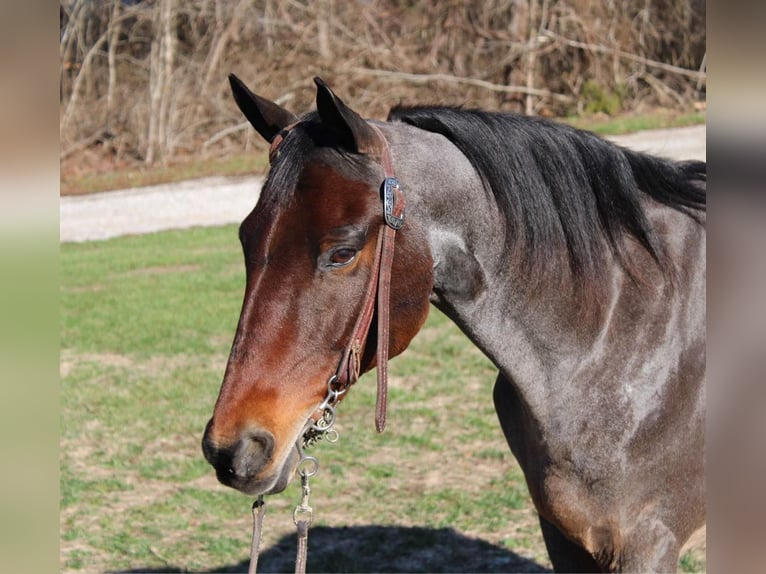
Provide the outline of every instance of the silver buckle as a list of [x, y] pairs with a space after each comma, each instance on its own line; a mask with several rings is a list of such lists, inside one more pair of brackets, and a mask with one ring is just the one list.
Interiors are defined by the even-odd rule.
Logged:
[[392, 213], [396, 203], [396, 197], [395, 190], [400, 189], [400, 185], [397, 179], [392, 177], [385, 177], [383, 184], [383, 205], [385, 221], [387, 225], [395, 230], [399, 230], [403, 226], [404, 220], [404, 210], [399, 218]]

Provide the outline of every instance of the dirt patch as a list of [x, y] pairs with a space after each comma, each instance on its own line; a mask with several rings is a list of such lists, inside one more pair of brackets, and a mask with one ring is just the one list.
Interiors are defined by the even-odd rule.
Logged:
[[202, 267], [201, 265], [193, 264], [188, 264], [186, 265], [178, 265], [158, 266], [146, 267], [129, 271], [114, 276], [117, 277], [137, 277], [168, 274], [175, 273], [186, 273], [199, 271]]
[[87, 363], [97, 363], [101, 365], [126, 368], [130, 368], [134, 366], [134, 361], [130, 357], [115, 353], [77, 353], [67, 350], [62, 350], [60, 357], [60, 378], [67, 378], [77, 366]]
[[102, 284], [93, 284], [91, 285], [78, 286], [68, 287], [63, 287], [62, 291], [66, 293], [82, 293], [97, 292], [105, 290], [106, 286]]

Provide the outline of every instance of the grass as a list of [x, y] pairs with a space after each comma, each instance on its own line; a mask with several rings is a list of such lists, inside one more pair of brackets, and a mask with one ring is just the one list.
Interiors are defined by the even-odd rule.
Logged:
[[[218, 484], [198, 445], [216, 398], [239, 313], [244, 282], [243, 266], [234, 226], [168, 232], [89, 243], [60, 245], [61, 434], [60, 569], [65, 572], [144, 571], [245, 571], [249, 544], [251, 499]], [[339, 444], [320, 443], [311, 450], [322, 466], [311, 485], [315, 524], [310, 533], [309, 571], [539, 571], [550, 566], [521, 472], [507, 448], [492, 408], [493, 367], [442, 314], [433, 309], [425, 326], [406, 352], [390, 364], [389, 421], [384, 435], [374, 432], [375, 374], [358, 381], [338, 411]], [[291, 570], [295, 546], [292, 510], [300, 498], [299, 485], [293, 484], [282, 494], [269, 498], [261, 565], [264, 571]], [[704, 560], [691, 555], [681, 564], [685, 571], [704, 570]]]
[[604, 136], [625, 134], [645, 130], [675, 128], [704, 124], [706, 120], [706, 112], [695, 112], [683, 114], [663, 114], [657, 113], [650, 115], [635, 115], [631, 114], [612, 117], [603, 117], [595, 116], [567, 118], [563, 121], [581, 129], [585, 129]]

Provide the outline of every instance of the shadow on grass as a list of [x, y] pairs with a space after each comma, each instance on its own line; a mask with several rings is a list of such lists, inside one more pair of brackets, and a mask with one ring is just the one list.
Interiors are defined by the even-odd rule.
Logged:
[[[450, 528], [434, 529], [415, 527], [358, 526], [354, 527], [314, 527], [309, 532], [307, 572], [356, 572], [360, 573], [381, 572], [534, 572], [550, 572], [546, 568], [505, 548], [477, 539], [467, 537]], [[277, 544], [262, 551], [257, 568], [261, 572], [294, 572], [296, 545], [296, 538], [292, 535], [283, 537]], [[133, 569], [118, 574], [187, 572], [180, 568], [169, 566], [165, 568]], [[247, 572], [248, 560], [236, 564], [220, 566], [210, 571], [218, 573]]]

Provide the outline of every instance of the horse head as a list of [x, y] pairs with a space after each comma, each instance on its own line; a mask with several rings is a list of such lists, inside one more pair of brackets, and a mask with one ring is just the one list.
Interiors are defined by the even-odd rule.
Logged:
[[[239, 235], [245, 258], [246, 284], [241, 314], [218, 398], [202, 441], [203, 452], [222, 483], [250, 495], [276, 493], [286, 488], [300, 459], [299, 447], [308, 422], [319, 417], [318, 408], [327, 394], [328, 383], [339, 368], [363, 309], [375, 269], [379, 230], [385, 224], [381, 195], [387, 144], [380, 130], [343, 103], [322, 80], [317, 79], [316, 111], [299, 118], [270, 100], [256, 95], [234, 76], [229, 77], [235, 101], [254, 128], [271, 146], [271, 167], [256, 206], [240, 226]], [[390, 274], [389, 357], [402, 353], [426, 319], [432, 282], [432, 260], [423, 230], [410, 218], [397, 234]], [[363, 373], [376, 366], [377, 333], [371, 328], [357, 352], [356, 371]]]

